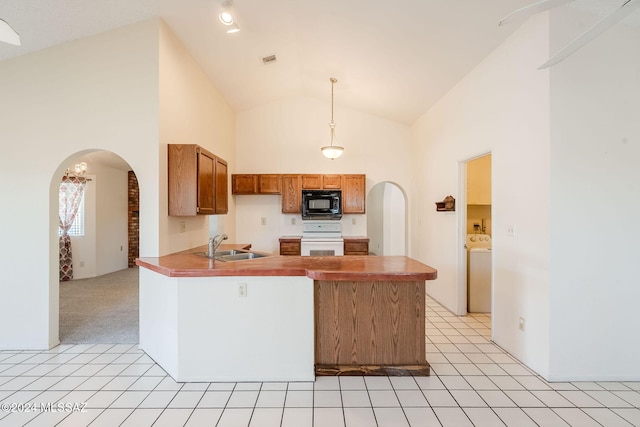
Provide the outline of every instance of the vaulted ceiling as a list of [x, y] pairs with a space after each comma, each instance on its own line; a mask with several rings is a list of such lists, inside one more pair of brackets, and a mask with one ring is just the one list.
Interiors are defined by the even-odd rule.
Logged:
[[[330, 76], [338, 79], [335, 89], [336, 103], [410, 125], [499, 44], [515, 30], [520, 22], [498, 28], [500, 18], [517, 8], [533, 2], [526, 0], [233, 0], [233, 7], [240, 32], [228, 35], [216, 17], [224, 0], [9, 0], [0, 3], [0, 17], [11, 24], [21, 35], [23, 44], [19, 47], [0, 43], [0, 61], [157, 16], [166, 22], [209, 76], [214, 84], [237, 112], [282, 98], [296, 96], [310, 96], [328, 100], [330, 96]], [[276, 54], [277, 61], [263, 65], [261, 57]], [[599, 3], [617, 4], [611, 0], [588, 0], [590, 4]]]

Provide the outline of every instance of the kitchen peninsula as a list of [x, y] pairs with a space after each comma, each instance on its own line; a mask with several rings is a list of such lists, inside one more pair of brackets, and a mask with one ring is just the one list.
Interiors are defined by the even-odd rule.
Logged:
[[382, 374], [391, 375], [429, 375], [425, 352], [425, 281], [437, 278], [436, 270], [411, 258], [402, 256], [383, 257], [375, 256], [324, 257], [270, 256], [240, 261], [222, 262], [196, 255], [207, 248], [202, 247], [158, 258], [140, 258], [136, 262], [140, 267], [140, 347], [177, 381], [313, 381], [316, 375]]

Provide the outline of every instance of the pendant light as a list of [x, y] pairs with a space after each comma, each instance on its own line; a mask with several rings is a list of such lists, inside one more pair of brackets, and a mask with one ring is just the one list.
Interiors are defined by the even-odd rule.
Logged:
[[343, 146], [334, 145], [335, 137], [334, 107], [334, 85], [337, 81], [334, 77], [330, 78], [331, 86], [331, 122], [329, 123], [330, 131], [330, 145], [321, 147], [321, 151], [324, 156], [332, 160], [341, 156], [344, 150]]

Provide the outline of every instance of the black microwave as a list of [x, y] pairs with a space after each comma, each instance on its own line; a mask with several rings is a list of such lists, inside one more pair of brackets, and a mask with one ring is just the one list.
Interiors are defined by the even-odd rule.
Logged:
[[342, 195], [340, 190], [302, 190], [302, 219], [340, 219], [342, 216]]

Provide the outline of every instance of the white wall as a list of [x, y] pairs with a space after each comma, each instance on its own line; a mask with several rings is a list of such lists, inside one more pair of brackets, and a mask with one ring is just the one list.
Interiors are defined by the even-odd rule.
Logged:
[[385, 235], [384, 230], [384, 201], [385, 189], [388, 184], [386, 182], [382, 182], [375, 185], [369, 192], [367, 196], [367, 232], [366, 236], [369, 238], [369, 252], [376, 255], [383, 255], [384, 249], [384, 239]]
[[101, 275], [128, 268], [128, 171], [96, 164], [97, 189], [96, 208], [96, 275]]
[[[161, 188], [159, 203], [156, 208], [160, 213], [160, 253], [163, 255], [206, 244], [210, 233], [210, 223], [208, 216], [185, 217], [168, 217], [167, 180], [167, 144], [198, 144], [227, 161], [231, 171], [235, 162], [235, 116], [233, 111], [189, 53], [166, 25], [162, 23], [160, 30], [160, 171], [159, 177]], [[229, 195], [229, 214], [219, 215], [213, 223], [217, 224], [218, 229], [210, 234], [218, 232], [228, 234], [231, 242], [235, 241], [235, 206], [233, 198]], [[186, 231], [181, 233], [181, 221], [185, 221]], [[231, 176], [229, 176], [228, 190], [230, 195]]]
[[[156, 256], [182, 249], [187, 245], [204, 243], [209, 233], [207, 217], [189, 220], [186, 236], [177, 236], [178, 223], [167, 216], [166, 143], [199, 143], [232, 163], [234, 159], [233, 140], [234, 130], [233, 113], [161, 21], [151, 20], [6, 61], [0, 62], [0, 117], [7, 118], [0, 127], [0, 140], [6, 148], [0, 160], [0, 194], [15, 194], [9, 208], [1, 211], [0, 218], [5, 224], [11, 224], [4, 237], [13, 244], [0, 249], [4, 275], [0, 288], [0, 323], [15, 325], [0, 331], [0, 349], [43, 349], [57, 344], [59, 303], [57, 218], [59, 178], [69, 163], [85, 153], [97, 150], [113, 151], [129, 163], [136, 174], [140, 188], [140, 256]], [[16, 177], [29, 177], [20, 182], [16, 192]], [[235, 229], [231, 218], [229, 229]], [[109, 245], [118, 243], [107, 239]]]
[[386, 182], [384, 192], [384, 212], [383, 216], [384, 228], [384, 248], [383, 255], [391, 256], [396, 255], [406, 256], [406, 201], [403, 193], [397, 186]]
[[[12, 194], [13, 201], [0, 214], [1, 223], [12, 225], [5, 229], [4, 237], [11, 245], [3, 245], [0, 251], [3, 267], [3, 279], [0, 284], [0, 324], [13, 326], [0, 330], [0, 349], [45, 349], [58, 342], [58, 255], [57, 220], [59, 178], [67, 165], [67, 159], [85, 150], [106, 149], [117, 153], [129, 163], [137, 173], [141, 189], [141, 255], [155, 255], [158, 251], [158, 114], [158, 75], [157, 21], [148, 21], [6, 61], [0, 62], [0, 119], [0, 139], [3, 145], [3, 154], [0, 158], [0, 195]], [[24, 178], [16, 186], [19, 176]]]
[[[494, 341], [544, 376], [548, 371], [548, 309], [549, 289], [548, 268], [549, 222], [548, 218], [549, 134], [549, 71], [537, 71], [537, 66], [546, 60], [549, 51], [548, 16], [540, 13], [525, 23], [430, 110], [412, 126], [412, 168], [413, 174], [411, 219], [412, 223], [411, 256], [438, 269], [438, 280], [428, 282], [428, 293], [455, 313], [464, 288], [465, 276], [459, 277], [459, 266], [465, 263], [466, 256], [463, 246], [466, 232], [460, 213], [464, 208], [457, 204], [457, 212], [436, 212], [435, 203], [450, 194], [461, 201], [459, 194], [465, 187], [460, 171], [464, 161], [490, 151], [493, 155], [493, 267], [494, 289], [493, 334]], [[525, 332], [518, 331], [518, 319], [525, 316], [527, 328]], [[516, 237], [508, 237], [507, 228], [512, 224], [516, 226]]]
[[[555, 380], [576, 379], [592, 380], [597, 379], [640, 380], [640, 343], [636, 338], [640, 329], [640, 318], [637, 314], [640, 289], [637, 270], [640, 229], [635, 226], [640, 216], [640, 119], [640, 29], [619, 23], [551, 70], [551, 227], [553, 231], [551, 249], [551, 324], [550, 330], [551, 362], [550, 377]], [[571, 40], [595, 19], [569, 8], [556, 10], [552, 16], [552, 46], [555, 51]]]
[[[303, 97], [285, 99], [237, 114], [237, 129], [236, 164], [232, 173], [363, 173], [367, 175], [367, 193], [378, 182], [393, 181], [406, 188], [410, 187], [409, 154], [409, 127], [401, 124], [335, 105], [336, 136], [338, 144], [345, 147], [344, 155], [335, 160], [325, 159], [320, 152], [320, 147], [329, 143], [330, 94], [328, 90], [326, 100]], [[301, 215], [282, 215], [281, 210], [281, 197], [270, 195], [256, 196], [234, 196], [237, 209], [237, 241], [251, 243], [255, 249], [277, 253], [279, 236], [301, 234]], [[343, 215], [343, 235], [366, 235], [367, 229], [366, 215]], [[267, 218], [267, 225], [261, 225], [261, 217]], [[335, 98], [340, 98], [337, 86]], [[291, 218], [296, 219], [296, 225], [291, 224]]]

